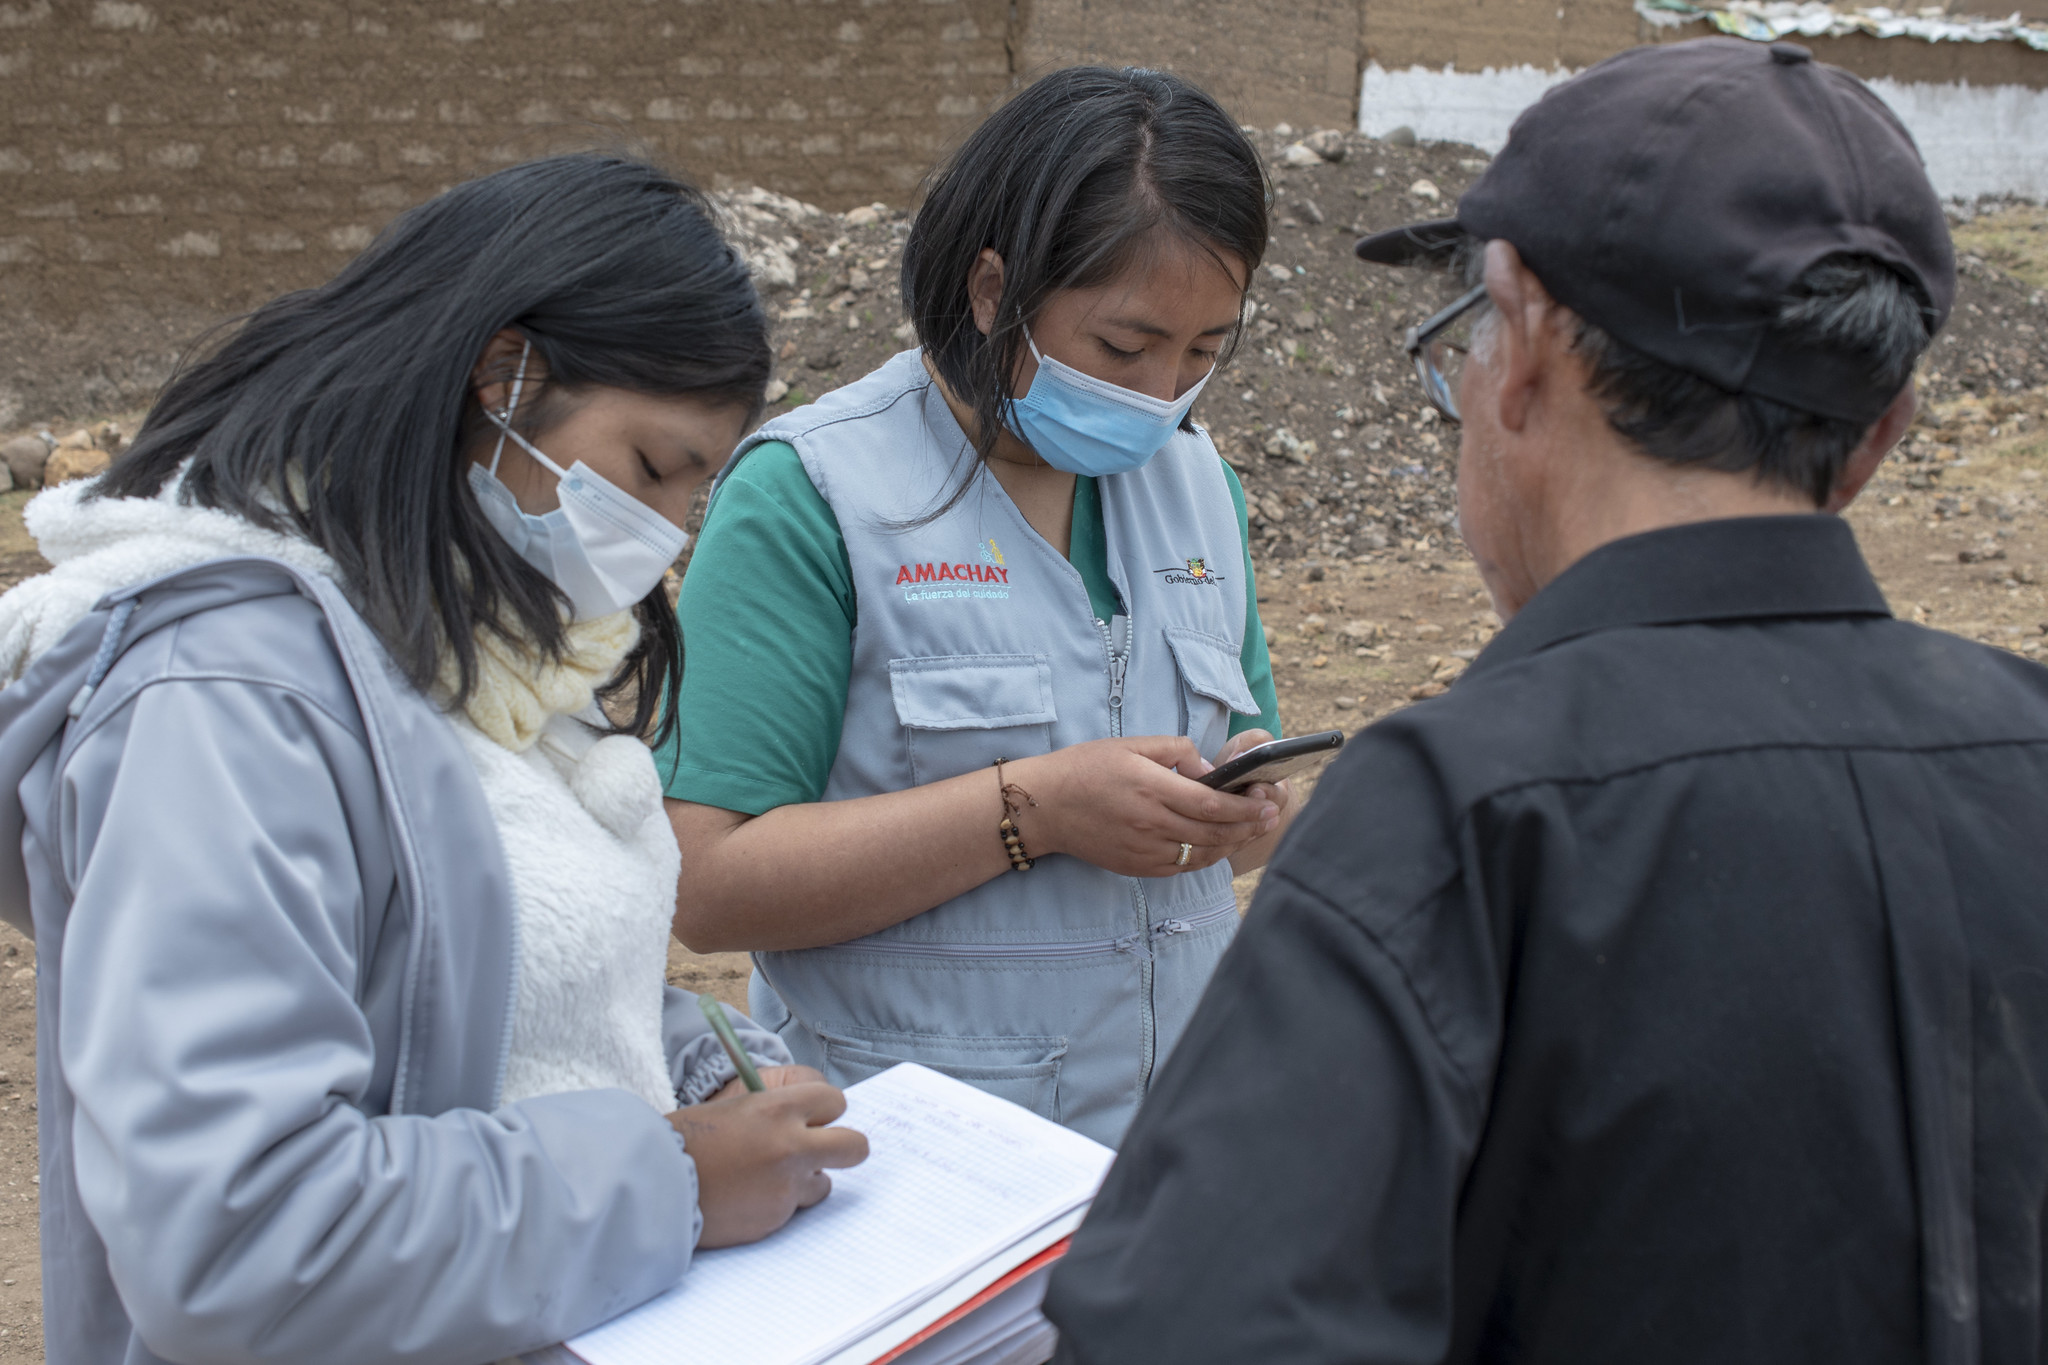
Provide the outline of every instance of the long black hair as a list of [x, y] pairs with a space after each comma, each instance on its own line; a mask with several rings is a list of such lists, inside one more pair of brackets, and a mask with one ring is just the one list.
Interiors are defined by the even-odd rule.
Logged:
[[[1269, 185], [1257, 152], [1232, 118], [1205, 92], [1178, 77], [1157, 71], [1080, 66], [1054, 72], [1033, 83], [986, 120], [932, 176], [905, 245], [901, 278], [905, 305], [922, 347], [949, 390], [976, 413], [976, 453], [984, 460], [992, 453], [1014, 401], [1010, 385], [1026, 350], [1025, 330], [1055, 291], [1096, 286], [1116, 278], [1163, 230], [1210, 254], [1236, 257], [1250, 280], [1268, 245]], [[976, 324], [969, 291], [970, 273], [983, 249], [994, 249], [1004, 263], [1002, 293], [993, 328], [984, 336]], [[1233, 332], [1218, 363], [1226, 363], [1239, 335]]]
[[[471, 373], [490, 339], [508, 326], [526, 335], [546, 365], [549, 392], [572, 397], [586, 386], [616, 387], [656, 396], [694, 395], [741, 406], [757, 417], [772, 364], [764, 311], [742, 260], [720, 234], [708, 202], [695, 190], [643, 160], [583, 153], [532, 161], [457, 186], [402, 215], [330, 282], [264, 304], [207, 356], [180, 368], [95, 493], [104, 497], [152, 497], [188, 462], [180, 498], [308, 538], [337, 562], [345, 588], [411, 683], [429, 691], [449, 650], [459, 665], [458, 705], [476, 683], [478, 629], [532, 642], [550, 659], [565, 647], [562, 592], [513, 552], [484, 518], [466, 482], [467, 448], [482, 425]], [[674, 729], [682, 661], [680, 633], [663, 589], [636, 605], [641, 641], [600, 695], [634, 697], [635, 716], [620, 730], [665, 740]]]

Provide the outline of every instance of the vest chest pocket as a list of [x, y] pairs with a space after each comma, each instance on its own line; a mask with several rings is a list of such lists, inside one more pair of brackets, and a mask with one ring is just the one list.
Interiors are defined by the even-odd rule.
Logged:
[[921, 785], [989, 766], [997, 760], [1050, 752], [1052, 726], [1056, 719], [1050, 660], [1046, 655], [961, 655], [894, 659], [889, 664], [893, 702], [905, 735], [913, 784]]
[[1200, 753], [1211, 758], [1227, 740], [1231, 714], [1259, 715], [1261, 710], [1251, 693], [1242, 668], [1241, 651], [1228, 640], [1190, 627], [1169, 627], [1164, 631], [1181, 681], [1180, 711], [1181, 733], [1193, 739]]

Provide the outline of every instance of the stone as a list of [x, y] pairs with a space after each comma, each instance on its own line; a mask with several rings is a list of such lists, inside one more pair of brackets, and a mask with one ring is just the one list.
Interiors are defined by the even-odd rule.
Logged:
[[[1326, 570], [1321, 564], [1311, 561], [1307, 567], [1305, 576], [1309, 582], [1319, 582], [1324, 581], [1327, 575]], [[1319, 615], [1316, 619], [1318, 623], [1317, 630], [1323, 630], [1322, 619]]]
[[1289, 124], [1283, 122], [1275, 125], [1272, 131], [1278, 137], [1283, 139], [1292, 137], [1294, 131]]
[[1286, 147], [1279, 156], [1279, 165], [1292, 168], [1307, 168], [1322, 165], [1325, 159], [1303, 143], [1297, 142]]
[[872, 225], [878, 221], [880, 216], [872, 206], [862, 206], [849, 211], [845, 216], [845, 221], [848, 226], [867, 226]]
[[784, 380], [778, 378], [770, 381], [764, 392], [765, 403], [773, 404], [781, 401], [789, 392], [791, 386]]
[[57, 439], [56, 445], [58, 449], [68, 448], [91, 448], [95, 445], [91, 432], [84, 428], [79, 428]]
[[1340, 628], [1338, 633], [1346, 639], [1361, 644], [1370, 644], [1384, 637], [1386, 629], [1380, 622], [1362, 619], [1356, 619], [1345, 622]]
[[1313, 332], [1320, 324], [1320, 318], [1314, 311], [1305, 309], [1294, 313], [1291, 320], [1296, 330], [1304, 332]]
[[842, 361], [841, 353], [835, 347], [817, 352], [806, 358], [805, 363], [807, 367], [815, 371], [835, 370]]
[[1294, 277], [1292, 272], [1287, 266], [1276, 264], [1267, 264], [1262, 268], [1271, 282], [1284, 284], [1291, 282]]
[[91, 477], [103, 472], [109, 465], [112, 459], [106, 452], [88, 444], [84, 446], [61, 446], [52, 453], [44, 471], [44, 479], [47, 485], [57, 485], [81, 478]]
[[1301, 144], [1314, 152], [1325, 161], [1334, 163], [1343, 161], [1348, 150], [1342, 132], [1332, 129], [1317, 130], [1302, 140]]
[[111, 455], [117, 455], [124, 448], [125, 439], [120, 427], [116, 423], [108, 421], [93, 430], [93, 444]]
[[1401, 125], [1388, 132], [1381, 140], [1390, 146], [1401, 147], [1413, 147], [1417, 145], [1417, 135], [1411, 126]]
[[1356, 698], [1345, 696], [1340, 696], [1333, 699], [1333, 705], [1337, 710], [1344, 711], [1355, 709], [1358, 703]]
[[[1300, 625], [1301, 632], [1306, 636], [1311, 636], [1325, 633], [1327, 629], [1327, 623], [1324, 617], [1318, 614], [1311, 614], [1302, 618]], [[1311, 577], [1310, 581], [1317, 581], [1318, 576], [1316, 569], [1311, 569], [1310, 573]]]
[[1287, 514], [1285, 506], [1278, 499], [1269, 495], [1260, 499], [1257, 504], [1258, 509], [1268, 522], [1277, 524], [1285, 521]]
[[9, 471], [12, 487], [33, 488], [42, 485], [45, 466], [51, 454], [51, 446], [39, 436], [31, 434], [13, 438], [0, 445], [0, 459]]
[[1412, 197], [1434, 203], [1442, 199], [1441, 190], [1428, 178], [1420, 178], [1413, 182], [1409, 188], [1408, 193]]
[[1442, 695], [1449, 690], [1445, 683], [1432, 680], [1421, 683], [1409, 692], [1409, 699], [1419, 701]]

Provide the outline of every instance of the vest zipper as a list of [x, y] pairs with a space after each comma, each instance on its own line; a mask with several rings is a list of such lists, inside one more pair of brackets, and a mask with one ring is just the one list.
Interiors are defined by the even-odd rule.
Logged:
[[[1130, 615], [1126, 613], [1114, 617], [1114, 625], [1095, 617], [1095, 623], [1104, 645], [1109, 676], [1110, 737], [1123, 736], [1123, 704], [1132, 634]], [[1141, 1067], [1139, 1091], [1141, 1097], [1147, 1092], [1156, 1054], [1154, 979], [1151, 958], [1149, 952], [1140, 965], [1144, 998], [1141, 1014]], [[1149, 908], [1142, 880], [1132, 879], [1132, 885], [1139, 933], [1136, 937], [1148, 940], [1158, 935], [1149, 922]], [[1113, 628], [1122, 640], [1114, 639]]]
[[1230, 905], [1218, 907], [1189, 918], [1168, 918], [1152, 926], [1151, 937], [1156, 940], [1195, 931], [1227, 917], [1235, 917], [1237, 912], [1234, 902]]
[[872, 942], [858, 940], [834, 946], [842, 950], [877, 953], [898, 956], [938, 958], [1013, 958], [1033, 960], [1065, 960], [1105, 954], [1129, 954], [1144, 949], [1144, 935], [1132, 934], [1117, 938], [1065, 942], [1013, 944], [944, 942], [919, 943], [896, 940]]
[[1152, 925], [1146, 935], [1134, 934], [1113, 938], [1067, 942], [1027, 943], [909, 942], [898, 940], [871, 942], [857, 940], [834, 947], [847, 950], [902, 956], [945, 958], [999, 957], [1039, 960], [1062, 960], [1109, 953], [1131, 953], [1141, 951], [1147, 940], [1156, 941], [1201, 929], [1228, 916], [1236, 916], [1235, 903], [1187, 918], [1169, 918]]

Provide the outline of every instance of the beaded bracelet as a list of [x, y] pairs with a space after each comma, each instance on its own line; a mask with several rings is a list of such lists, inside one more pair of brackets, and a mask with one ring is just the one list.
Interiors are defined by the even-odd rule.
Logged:
[[999, 757], [994, 764], [997, 772], [1000, 794], [1005, 812], [998, 829], [1013, 870], [1026, 871], [1033, 867], [1034, 861], [1026, 852], [1013, 817], [1021, 813], [1023, 805], [1037, 806], [1037, 802], [1023, 789], [1004, 780], [1002, 766], [1008, 759]]

